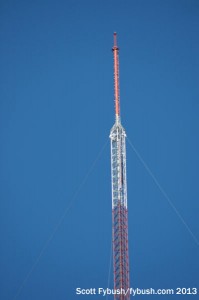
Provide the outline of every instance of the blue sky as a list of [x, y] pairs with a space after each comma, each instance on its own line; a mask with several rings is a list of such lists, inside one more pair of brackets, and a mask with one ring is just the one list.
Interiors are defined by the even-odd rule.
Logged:
[[[74, 288], [108, 287], [111, 237], [111, 192], [109, 134], [114, 121], [113, 82], [113, 61], [111, 49], [113, 44], [113, 32], [117, 31], [120, 50], [120, 85], [122, 121], [130, 141], [144, 160], [195, 237], [199, 241], [199, 192], [198, 188], [199, 152], [199, 101], [199, 2], [193, 0], [141, 1], [91, 1], [45, 0], [26, 1], [0, 0], [0, 138], [1, 142], [0, 159], [0, 234], [1, 238], [0, 259], [0, 300], [53, 300], [100, 299], [100, 296], [77, 296]], [[129, 246], [131, 287], [156, 288], [198, 287], [199, 269], [199, 246], [136, 155], [131, 146], [127, 143], [128, 204], [129, 210]], [[158, 300], [166, 296], [156, 296]], [[111, 274], [110, 287], [113, 280]], [[149, 300], [155, 297], [147, 296]], [[173, 299], [181, 297], [176, 295]]]

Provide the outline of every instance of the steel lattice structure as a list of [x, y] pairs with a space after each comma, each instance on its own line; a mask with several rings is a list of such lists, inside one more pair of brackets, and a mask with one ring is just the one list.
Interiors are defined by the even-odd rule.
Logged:
[[[114, 285], [114, 290], [128, 291], [129, 287], [129, 265], [128, 242], [128, 221], [127, 198], [127, 187], [126, 164], [126, 132], [121, 124], [120, 111], [119, 80], [119, 54], [118, 56], [119, 49], [117, 45], [116, 34], [114, 32], [114, 45], [112, 49], [114, 60], [114, 80], [115, 114], [115, 123], [110, 132], [111, 148], [111, 166], [112, 188], [112, 234], [113, 256]], [[123, 293], [113, 295], [115, 300], [129, 300], [130, 296], [128, 292], [126, 295]]]

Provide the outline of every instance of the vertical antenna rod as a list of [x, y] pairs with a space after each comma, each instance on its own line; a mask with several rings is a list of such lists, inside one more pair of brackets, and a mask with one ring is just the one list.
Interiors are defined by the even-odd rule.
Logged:
[[119, 49], [117, 45], [117, 34], [118, 33], [114, 32], [114, 45], [112, 49], [114, 58], [114, 86], [115, 104], [115, 112], [116, 120], [118, 120], [120, 115], [120, 105], [119, 100], [120, 102], [119, 95], [119, 53]]
[[116, 38], [116, 33], [114, 33], [114, 45], [112, 49], [114, 58], [114, 82], [115, 104], [115, 112], [116, 120], [110, 132], [111, 148], [111, 168], [112, 190], [112, 234], [113, 256], [114, 287], [114, 290], [120, 290], [121, 294], [114, 294], [114, 300], [130, 300], [130, 295], [129, 290], [130, 286], [129, 277], [129, 263], [128, 240], [128, 219], [127, 196], [127, 187], [126, 164], [126, 134], [120, 120], [119, 83], [119, 68], [118, 49]]

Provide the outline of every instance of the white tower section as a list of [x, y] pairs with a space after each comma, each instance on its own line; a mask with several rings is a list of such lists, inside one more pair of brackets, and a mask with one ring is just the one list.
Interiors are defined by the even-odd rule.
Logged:
[[112, 128], [110, 133], [111, 145], [111, 164], [112, 186], [112, 208], [116, 207], [119, 203], [126, 208], [127, 208], [127, 189], [126, 166], [126, 134], [124, 129], [120, 122], [120, 119], [118, 119]]

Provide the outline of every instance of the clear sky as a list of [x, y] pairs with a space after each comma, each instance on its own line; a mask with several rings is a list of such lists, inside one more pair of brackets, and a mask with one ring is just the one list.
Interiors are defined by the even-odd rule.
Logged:
[[[117, 31], [120, 50], [120, 77], [122, 122], [128, 137], [170, 199], [170, 203], [136, 155], [131, 146], [127, 142], [127, 164], [128, 186], [130, 274], [132, 287], [155, 288], [199, 287], [199, 245], [194, 238], [199, 240], [199, 154], [199, 0], [193, 0], [139, 0], [114, 1], [96, 0], [28, 0], [0, 0], [0, 7], [0, 223], [0, 300], [74, 300], [105, 299], [100, 296], [79, 296], [75, 294], [76, 287], [89, 288], [108, 287], [111, 238], [111, 190], [109, 133], [114, 121], [113, 82], [113, 59], [111, 50], [113, 43], [113, 32]], [[166, 299], [165, 296], [147, 296], [147, 299]], [[111, 274], [110, 283], [111, 288], [113, 279]]]

